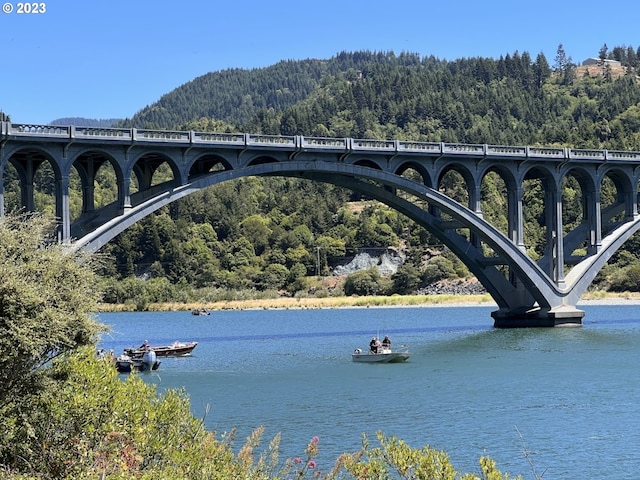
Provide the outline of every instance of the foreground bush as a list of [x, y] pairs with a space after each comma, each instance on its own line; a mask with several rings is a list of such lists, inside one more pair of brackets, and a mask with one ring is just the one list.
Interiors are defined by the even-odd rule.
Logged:
[[55, 231], [55, 220], [34, 214], [0, 217], [0, 464], [16, 465], [27, 462], [20, 455], [24, 453], [29, 459], [35, 455], [22, 451], [38, 426], [31, 422], [38, 421], [32, 414], [35, 405], [52, 383], [45, 373], [52, 360], [75, 351], [80, 347], [96, 345], [97, 335], [103, 328], [93, 317], [99, 295], [92, 259], [81, 253], [71, 253], [51, 239]]
[[490, 459], [481, 458], [481, 474], [457, 475], [446, 454], [429, 448], [412, 449], [400, 440], [379, 434], [380, 447], [370, 448], [365, 439], [361, 451], [342, 455], [330, 469], [326, 470], [316, 463], [320, 439], [314, 437], [306, 448], [304, 456], [283, 461], [279, 460], [279, 435], [272, 440], [264, 451], [259, 451], [263, 428], [256, 429], [236, 455], [233, 448], [234, 434], [220, 436], [206, 430], [202, 420], [191, 415], [188, 397], [182, 390], [170, 390], [160, 393], [135, 373], [122, 380], [110, 361], [96, 359], [93, 350], [85, 349], [79, 353], [56, 359], [47, 372], [48, 381], [56, 383], [57, 388], [50, 388], [32, 404], [32, 410], [22, 413], [30, 426], [15, 444], [15, 449], [3, 458], [4, 469], [0, 468], [0, 479], [173, 479], [253, 479], [257, 480], [306, 478], [379, 480], [392, 478], [413, 479], [472, 480], [476, 479], [497, 480], [510, 478], [501, 474]]

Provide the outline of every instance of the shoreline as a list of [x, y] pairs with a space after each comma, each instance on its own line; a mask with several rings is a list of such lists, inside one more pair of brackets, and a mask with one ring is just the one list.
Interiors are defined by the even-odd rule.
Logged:
[[[498, 306], [488, 294], [473, 295], [427, 295], [351, 297], [326, 297], [322, 298], [306, 297], [297, 298], [285, 297], [264, 299], [230, 300], [226, 301], [181, 303], [176, 302], [154, 303], [147, 305], [144, 311], [188, 311], [200, 309], [211, 311], [234, 310], [278, 310], [301, 309], [362, 308], [371, 308], [412, 307], [423, 308], [446, 307]], [[631, 293], [627, 292], [619, 293], [596, 292], [585, 295], [578, 303], [578, 308], [582, 305], [640, 305], [640, 293]], [[135, 304], [101, 304], [98, 313], [138, 311]]]

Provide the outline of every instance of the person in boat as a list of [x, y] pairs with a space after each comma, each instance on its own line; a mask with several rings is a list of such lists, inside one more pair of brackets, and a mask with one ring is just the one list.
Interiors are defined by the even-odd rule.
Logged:
[[391, 341], [388, 336], [385, 336], [382, 342], [382, 348], [385, 349], [391, 349]]
[[378, 353], [378, 345], [379, 341], [376, 337], [372, 337], [372, 341], [371, 339], [369, 346], [370, 346], [370, 352], [374, 354]]

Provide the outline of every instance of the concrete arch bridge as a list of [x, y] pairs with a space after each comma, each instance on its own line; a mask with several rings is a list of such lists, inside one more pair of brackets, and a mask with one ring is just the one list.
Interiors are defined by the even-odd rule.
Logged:
[[[98, 249], [128, 227], [163, 206], [211, 185], [247, 176], [289, 176], [331, 183], [362, 193], [387, 204], [426, 228], [459, 257], [487, 290], [500, 308], [492, 313], [495, 327], [581, 325], [584, 313], [575, 306], [600, 269], [620, 246], [640, 228], [637, 204], [640, 152], [575, 149], [550, 147], [482, 145], [289, 136], [36, 125], [2, 122], [0, 126], [0, 215], [5, 215], [5, 180], [11, 166], [20, 183], [20, 205], [28, 211], [36, 209], [34, 182], [40, 168], [46, 163], [52, 170], [56, 181], [51, 187], [59, 220], [59, 240], [73, 248]], [[541, 188], [537, 200], [544, 203], [544, 251], [532, 259], [527, 250], [524, 196], [527, 183], [533, 181]], [[507, 224], [499, 229], [483, 217], [483, 193], [483, 182], [491, 176], [502, 180], [506, 198], [493, 201], [504, 201]], [[577, 181], [581, 216], [569, 224], [562, 219], [567, 202], [561, 188], [569, 177]], [[103, 168], [112, 169], [116, 179], [112, 200], [104, 204], [97, 204], [94, 191]], [[451, 173], [464, 180], [464, 199], [450, 197], [443, 181]], [[82, 209], [72, 216], [70, 202], [72, 177], [79, 179]], [[616, 191], [612, 198], [601, 199], [605, 182]], [[164, 168], [171, 180], [156, 182], [153, 176]]]

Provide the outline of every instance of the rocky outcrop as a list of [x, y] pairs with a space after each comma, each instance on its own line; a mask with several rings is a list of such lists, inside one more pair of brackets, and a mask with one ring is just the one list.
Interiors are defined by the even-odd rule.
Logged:
[[396, 272], [404, 260], [402, 256], [392, 250], [388, 250], [379, 256], [373, 256], [366, 252], [357, 254], [348, 264], [336, 266], [333, 271], [333, 275], [348, 275], [360, 270], [366, 270], [373, 267], [377, 268], [381, 275], [390, 275]]
[[487, 292], [480, 282], [474, 279], [448, 279], [436, 282], [418, 289], [417, 294], [422, 295], [461, 295], [484, 294]]

